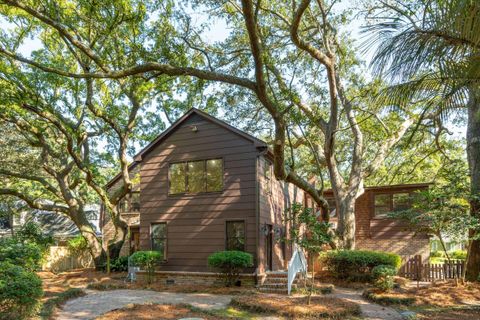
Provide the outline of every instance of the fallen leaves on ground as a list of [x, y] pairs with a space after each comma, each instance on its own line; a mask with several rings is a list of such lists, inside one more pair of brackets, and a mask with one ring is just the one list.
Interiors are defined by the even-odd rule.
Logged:
[[95, 319], [98, 320], [121, 320], [128, 319], [147, 320], [151, 319], [160, 320], [165, 320], [185, 318], [201, 318], [207, 320], [216, 320], [220, 318], [204, 314], [204, 313], [192, 311], [188, 307], [179, 305], [169, 305], [147, 304], [140, 305], [134, 304], [123, 308], [111, 311]]
[[307, 306], [307, 297], [295, 297], [271, 295], [259, 295], [254, 297], [248, 296], [242, 296], [233, 298], [232, 305], [255, 312], [260, 312], [278, 315], [296, 319], [303, 318], [343, 318], [347, 316], [356, 315], [360, 314], [360, 307], [355, 303], [336, 298], [313, 296], [311, 299], [311, 304]]

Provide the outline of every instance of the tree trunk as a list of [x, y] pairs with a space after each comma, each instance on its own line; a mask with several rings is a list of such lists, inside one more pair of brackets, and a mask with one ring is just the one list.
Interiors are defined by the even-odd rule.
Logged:
[[[480, 90], [470, 90], [470, 100], [468, 106], [467, 146], [467, 151], [471, 184], [471, 197], [470, 205], [471, 215], [474, 217], [480, 218]], [[480, 240], [471, 240], [470, 251], [468, 255], [466, 279], [470, 281], [474, 281], [479, 279], [480, 271]], [[473, 237], [476, 231], [471, 229], [468, 236]]]
[[106, 259], [106, 253], [102, 245], [102, 240], [97, 236], [96, 232], [86, 217], [85, 212], [74, 212], [70, 211], [70, 217], [78, 228], [81, 234], [85, 239], [87, 241], [88, 249], [93, 259], [96, 270], [104, 267]]
[[115, 259], [120, 256], [120, 252], [122, 248], [128, 233], [128, 225], [125, 220], [122, 219], [118, 213], [114, 219], [113, 224], [115, 231], [115, 235], [113, 239], [111, 239], [107, 245], [109, 253], [109, 259]]
[[348, 197], [340, 198], [337, 207], [339, 212], [337, 213], [338, 217], [338, 224], [337, 228], [338, 240], [338, 244], [339, 248], [352, 250], [355, 249], [355, 199], [351, 197], [347, 196]]

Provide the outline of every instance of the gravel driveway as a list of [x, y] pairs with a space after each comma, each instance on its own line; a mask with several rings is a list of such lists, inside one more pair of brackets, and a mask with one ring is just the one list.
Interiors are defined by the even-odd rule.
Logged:
[[129, 304], [142, 304], [151, 303], [174, 304], [188, 304], [201, 309], [221, 309], [226, 307], [231, 301], [231, 296], [223, 295], [216, 295], [197, 293], [193, 294], [164, 292], [158, 292], [146, 290], [128, 290], [99, 291], [86, 290], [87, 294], [85, 296], [67, 301], [64, 305], [62, 309], [57, 315], [57, 320], [82, 320], [93, 319], [109, 311], [123, 307]]

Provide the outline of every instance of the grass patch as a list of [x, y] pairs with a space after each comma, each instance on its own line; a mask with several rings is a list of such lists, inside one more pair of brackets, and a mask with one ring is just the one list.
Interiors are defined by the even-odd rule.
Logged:
[[372, 289], [368, 289], [363, 292], [363, 296], [367, 299], [375, 303], [383, 305], [403, 305], [408, 306], [413, 304], [416, 302], [416, 298], [411, 296], [406, 295], [394, 294], [387, 292], [378, 292]]
[[75, 298], [83, 296], [86, 294], [82, 289], [76, 288], [70, 288], [63, 292], [62, 292], [55, 296], [49, 299], [43, 303], [42, 308], [39, 315], [42, 319], [51, 319], [56, 309], [69, 300]]
[[360, 307], [355, 303], [336, 298], [332, 298], [313, 296], [310, 305], [307, 305], [307, 297], [271, 296], [263, 296], [259, 295], [254, 297], [247, 296], [235, 297], [232, 300], [231, 305], [250, 312], [259, 313], [266, 313], [279, 316], [297, 319], [306, 318], [318, 318], [341, 319], [360, 314]]

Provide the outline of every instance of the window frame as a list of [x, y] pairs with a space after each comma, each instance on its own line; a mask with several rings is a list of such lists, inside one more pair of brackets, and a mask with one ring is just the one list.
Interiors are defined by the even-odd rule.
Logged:
[[[120, 200], [117, 204], [117, 209], [121, 214], [126, 213], [139, 213], [140, 211], [140, 191], [131, 191], [131, 192], [125, 195]], [[138, 194], [138, 203], [139, 205], [138, 210], [133, 210], [133, 206], [132, 197], [133, 193]], [[126, 203], [127, 209], [126, 211], [122, 211], [121, 209], [121, 205], [122, 203]]]
[[239, 251], [246, 252], [247, 243], [247, 239], [246, 220], [244, 219], [227, 219], [229, 220], [225, 220], [225, 251], [232, 250], [228, 248], [229, 239], [228, 232], [228, 224], [231, 223], [236, 223], [240, 222], [243, 223], [243, 234], [244, 246], [243, 250], [241, 250]]
[[[404, 191], [390, 192], [383, 192], [375, 193], [373, 194], [372, 205], [372, 217], [375, 218], [385, 219], [386, 218], [388, 219], [387, 213], [381, 214], [377, 214], [376, 212], [376, 208], [379, 207], [383, 207], [388, 208], [388, 212], [394, 212], [394, 199], [395, 195], [403, 194], [407, 194], [408, 195], [409, 203], [410, 208], [412, 204], [413, 193], [414, 192], [402, 190]], [[376, 203], [376, 197], [379, 196], [388, 196], [388, 205], [384, 206], [377, 206]]]
[[[168, 224], [169, 223], [160, 221], [161, 222], [152, 222], [150, 225], [149, 235], [150, 241], [150, 250], [155, 251], [153, 247], [153, 227], [156, 225], [165, 225], [165, 237], [163, 238], [165, 242], [164, 245], [164, 257], [162, 261], [165, 262], [168, 260]], [[160, 238], [156, 238], [154, 239], [158, 239]]]
[[[168, 166], [167, 168], [168, 172], [167, 177], [168, 180], [167, 191], [168, 196], [172, 196], [193, 195], [204, 194], [221, 193], [224, 191], [225, 181], [225, 174], [224, 157], [212, 157], [214, 158], [191, 159], [183, 161], [178, 161], [168, 162]], [[203, 161], [203, 171], [204, 187], [204, 191], [196, 192], [189, 192], [188, 175], [189, 166], [188, 165], [189, 162], [198, 162]], [[208, 191], [207, 182], [207, 160], [221, 160], [221, 172], [222, 182], [220, 190], [212, 191]], [[185, 192], [172, 193], [170, 192], [171, 186], [171, 180], [170, 167], [176, 164], [185, 164]]]

